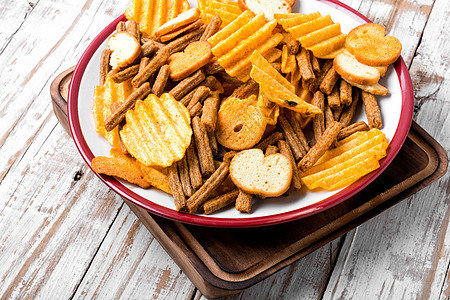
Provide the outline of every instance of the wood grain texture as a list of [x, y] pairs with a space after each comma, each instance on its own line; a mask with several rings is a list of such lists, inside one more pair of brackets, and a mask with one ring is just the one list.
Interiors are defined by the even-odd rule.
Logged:
[[[83, 298], [99, 297], [193, 299], [196, 289], [118, 197], [101, 183], [86, 166], [71, 141], [53, 115], [48, 93], [50, 83], [55, 75], [75, 64], [84, 50], [101, 29], [124, 11], [129, 1], [86, 0], [82, 1], [57, 0], [13, 1], [0, 0], [2, 16], [0, 23], [0, 155], [0, 277], [0, 298]], [[450, 293], [449, 277], [450, 241], [448, 220], [449, 174], [444, 178], [340, 239], [334, 241], [287, 268], [233, 298], [330, 299], [349, 297], [375, 299], [413, 299], [417, 298], [446, 299]], [[450, 147], [449, 88], [449, 5], [447, 0], [396, 1], [392, 0], [345, 0], [344, 2], [366, 15], [372, 20], [386, 26], [389, 33], [399, 38], [403, 44], [403, 56], [410, 68], [416, 99], [415, 119], [449, 151]]]

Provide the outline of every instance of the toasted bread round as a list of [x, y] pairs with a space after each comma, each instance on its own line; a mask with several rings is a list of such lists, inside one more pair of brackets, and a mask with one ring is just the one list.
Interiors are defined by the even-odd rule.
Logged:
[[400, 42], [397, 38], [389, 36], [385, 36], [385, 29], [382, 25], [370, 23], [367, 23], [354, 28], [348, 35], [345, 43], [346, 47], [355, 57], [361, 63], [372, 66], [385, 66], [394, 63], [401, 54], [402, 46]]
[[289, 189], [292, 178], [292, 165], [289, 159], [280, 153], [271, 154], [265, 157], [261, 149], [250, 149], [242, 151], [235, 155], [230, 164], [230, 176], [234, 184], [246, 193], [259, 195], [267, 197], [276, 197], [281, 195]]
[[141, 49], [140, 44], [135, 37], [127, 32], [117, 32], [111, 36], [108, 40], [107, 45], [111, 48], [112, 52], [110, 60], [110, 64], [114, 69], [126, 66], [130, 64], [139, 56]]
[[291, 13], [291, 8], [294, 4], [296, 0], [238, 0], [238, 4], [242, 11], [249, 10], [256, 14], [264, 13], [266, 20], [274, 20], [274, 13]]
[[354, 56], [347, 52], [343, 52], [334, 57], [333, 64], [337, 73], [344, 79], [358, 84], [365, 85], [374, 85], [379, 81], [380, 77], [380, 73], [377, 68], [365, 65], [356, 60]]
[[211, 51], [211, 47], [209, 43], [205, 41], [197, 41], [188, 45], [183, 52], [179, 52], [175, 53], [170, 56], [169, 61], [170, 76], [173, 80], [178, 81], [183, 79], [190, 75], [211, 61], [213, 55]]

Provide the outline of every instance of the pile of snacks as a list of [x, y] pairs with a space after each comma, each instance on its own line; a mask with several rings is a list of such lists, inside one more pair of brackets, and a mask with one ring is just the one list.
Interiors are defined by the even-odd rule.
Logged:
[[[134, 0], [126, 12], [128, 22], [120, 22], [101, 56], [100, 84], [95, 88], [93, 114], [97, 132], [105, 137], [113, 147], [110, 157], [95, 157], [92, 162], [93, 171], [117, 177], [144, 188], [155, 187], [173, 195], [176, 210], [180, 212], [209, 214], [231, 204], [239, 211], [250, 213], [254, 198], [277, 197], [302, 188], [334, 190], [347, 186], [379, 167], [379, 162], [386, 154], [389, 144], [380, 129], [382, 125], [380, 112], [375, 94], [381, 90], [377, 80], [386, 73], [387, 66], [398, 58], [401, 49], [395, 40], [385, 36], [379, 25], [361, 29], [356, 28], [347, 36], [341, 32], [340, 25], [318, 12], [308, 14], [290, 13], [290, 5], [285, 13], [277, 13], [260, 5], [254, 5], [248, 0], [245, 6], [226, 0], [199, 0], [198, 7], [190, 9], [185, 1]], [[363, 103], [368, 122], [351, 123], [359, 103]], [[387, 39], [390, 44], [379, 48]], [[374, 75], [366, 73], [368, 67]]]

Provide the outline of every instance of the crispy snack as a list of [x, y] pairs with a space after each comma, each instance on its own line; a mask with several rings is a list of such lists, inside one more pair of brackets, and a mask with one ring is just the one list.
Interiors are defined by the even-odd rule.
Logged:
[[109, 64], [110, 59], [112, 51], [108, 48], [102, 51], [100, 62], [100, 76], [99, 85], [104, 85], [107, 75], [109, 72], [111, 68], [111, 67]]
[[189, 175], [191, 184], [193, 189], [196, 190], [203, 184], [202, 177], [200, 170], [199, 160], [195, 148], [195, 142], [193, 138], [189, 146], [186, 153], [186, 157], [189, 169]]
[[143, 70], [147, 65], [148, 64], [150, 59], [147, 57], [142, 57], [140, 62], [139, 65], [139, 71]]
[[301, 187], [301, 182], [298, 169], [297, 168], [295, 160], [290, 148], [287, 142], [283, 140], [279, 140], [278, 143], [278, 147], [280, 151], [281, 155], [282, 154], [290, 160], [292, 167], [293, 172], [292, 173], [292, 180], [291, 185], [296, 189], [300, 189]]
[[280, 115], [278, 118], [279, 123], [282, 129], [287, 142], [288, 142], [291, 148], [293, 153], [296, 160], [300, 159], [306, 155], [306, 152], [297, 136], [293, 130], [290, 124], [285, 117], [286, 116]]
[[192, 97], [187, 106], [186, 106], [188, 110], [189, 110], [198, 103], [199, 103], [203, 104], [204, 100], [210, 95], [211, 91], [210, 89], [204, 86], [199, 86], [193, 90], [194, 92]]
[[318, 91], [314, 94], [314, 96], [312, 100], [312, 104], [318, 107], [322, 112], [322, 114], [318, 114], [313, 117], [313, 127], [314, 135], [316, 140], [319, 140], [321, 136], [325, 130], [324, 115], [325, 104], [324, 103], [324, 96], [322, 92]]
[[184, 194], [186, 197], [190, 197], [194, 192], [190, 182], [189, 168], [188, 167], [186, 155], [181, 160], [177, 162], [178, 171], [179, 177], [183, 190]]
[[202, 82], [205, 78], [204, 72], [201, 70], [199, 70], [194, 73], [177, 84], [174, 88], [169, 91], [169, 94], [173, 96], [176, 100], [179, 100], [197, 86]]
[[270, 101], [265, 97], [261, 94], [258, 95], [258, 100], [256, 105], [260, 108], [264, 116], [265, 116], [266, 122], [269, 125], [276, 125], [280, 111], [280, 107], [276, 104]]
[[219, 148], [215, 134], [216, 133], [212, 131], [208, 131], [207, 134], [209, 142], [209, 145], [213, 154], [213, 156], [216, 156], [218, 154]]
[[158, 51], [156, 55], [152, 58], [145, 68], [141, 70], [139, 70], [139, 73], [133, 78], [131, 82], [134, 87], [139, 87], [151, 77], [159, 68], [165, 64], [168, 59], [170, 55], [170, 48], [167, 46]]
[[210, 21], [207, 26], [205, 30], [200, 39], [200, 41], [207, 41], [208, 39], [219, 31], [222, 24], [222, 21], [219, 15], [215, 15]]
[[185, 78], [205, 65], [211, 60], [213, 56], [211, 52], [211, 48], [208, 42], [204, 41], [198, 41], [190, 43], [183, 52], [178, 52], [171, 55], [169, 59], [170, 76], [172, 80], [177, 81], [181, 80]]
[[251, 211], [252, 204], [253, 200], [253, 195], [251, 194], [246, 193], [243, 191], [239, 189], [239, 193], [236, 199], [235, 207], [238, 211], [248, 213], [252, 212]]
[[92, 168], [96, 173], [103, 174], [120, 178], [137, 185], [143, 188], [147, 188], [151, 186], [150, 182], [145, 179], [139, 166], [139, 165], [134, 158], [127, 154], [123, 154], [119, 149], [116, 154], [112, 157], [108, 157], [100, 156], [94, 158], [91, 163]]
[[326, 128], [330, 127], [331, 125], [335, 120], [333, 115], [333, 111], [332, 110], [328, 104], [326, 104], [325, 107], [324, 111], [325, 127]]
[[334, 110], [333, 113], [333, 117], [335, 121], [339, 121], [341, 114], [343, 110], [344, 106], [341, 106], [338, 110]]
[[203, 107], [203, 105], [199, 102], [196, 103], [196, 104], [192, 106], [189, 110], [190, 117], [193, 118], [197, 116], [200, 117], [202, 113]]
[[251, 69], [250, 57], [254, 50], [259, 50], [264, 56], [281, 41], [283, 37], [280, 33], [273, 34], [273, 31], [277, 24], [276, 20], [266, 23], [264, 15], [261, 13], [253, 17], [250, 11], [246, 11], [227, 26], [207, 40], [213, 47], [211, 51], [218, 59], [219, 64], [223, 67], [230, 76], [236, 77], [241, 81], [245, 82], [250, 78], [249, 74]]
[[353, 98], [351, 106], [345, 106], [340, 117], [339, 122], [342, 123], [343, 127], [350, 125], [357, 107], [359, 100], [361, 92], [359, 89], [355, 89], [352, 94], [352, 98]]
[[160, 166], [165, 167], [170, 165], [175, 161], [181, 160], [191, 141], [192, 130], [190, 126], [190, 118], [187, 109], [180, 103], [168, 94], [164, 94], [159, 98], [151, 94], [143, 101], [138, 101], [135, 106], [134, 110], [129, 110], [126, 114], [126, 124], [120, 132], [121, 137], [129, 153], [145, 165], [150, 166]]
[[[328, 104], [333, 110], [337, 110], [340, 108], [341, 104], [341, 100], [339, 94], [339, 88], [335, 85], [331, 93], [327, 96]], [[350, 95], [351, 97], [351, 92]], [[351, 101], [350, 102], [351, 104]]]
[[191, 43], [199, 40], [201, 36], [205, 29], [205, 25], [203, 25], [198, 28], [170, 42], [167, 46], [169, 48], [170, 54], [175, 54], [173, 53], [179, 52], [183, 50]]
[[181, 13], [189, 9], [189, 3], [185, 0], [163, 0], [159, 1], [145, 0], [133, 0], [130, 6], [125, 10], [125, 15], [128, 20], [133, 20], [139, 23], [140, 30], [148, 35], [153, 35], [158, 28], [169, 20], [173, 19]]
[[236, 189], [232, 191], [222, 195], [216, 197], [207, 201], [203, 204], [203, 209], [205, 214], [207, 215], [212, 213], [231, 204], [235, 202], [237, 197], [239, 193], [239, 189]]
[[140, 65], [132, 65], [132, 66], [125, 68], [125, 69], [118, 72], [111, 76], [112, 80], [116, 83], [120, 83], [132, 78], [137, 74], [138, 74], [140, 67]]
[[130, 20], [127, 25], [126, 28], [126, 30], [127, 32], [135, 37], [137, 41], [140, 41], [140, 32], [139, 25], [136, 21], [132, 20]]
[[348, 106], [350, 106], [352, 102], [352, 86], [344, 80], [341, 80], [340, 83], [340, 89], [339, 87], [340, 95], [340, 100], [341, 104]]
[[107, 44], [111, 51], [112, 52], [110, 58], [109, 63], [114, 70], [128, 66], [132, 63], [139, 57], [141, 50], [141, 46], [139, 41], [132, 35], [127, 32], [117, 32], [108, 38]]
[[179, 175], [177, 167], [178, 163], [176, 162], [169, 166], [168, 171], [169, 185], [174, 199], [174, 203], [177, 211], [183, 211], [186, 205], [186, 199], [184, 194], [182, 185], [180, 181]]
[[223, 88], [221, 83], [213, 76], [208, 76], [206, 79], [201, 82], [199, 86], [193, 89], [188, 93], [181, 98], [180, 101], [183, 105], [187, 106], [190, 102], [192, 99], [195, 92], [201, 87], [206, 87], [210, 89], [212, 91], [216, 91], [220, 93], [224, 92], [223, 91]]
[[335, 140], [340, 131], [342, 127], [342, 124], [338, 122], [333, 122], [330, 127], [329, 126], [317, 141], [316, 143], [310, 150], [302, 159], [298, 164], [298, 168], [303, 172], [304, 172], [311, 168], [328, 149]]
[[229, 173], [229, 169], [230, 159], [224, 159], [220, 166], [214, 172], [205, 182], [187, 201], [187, 207], [189, 213], [194, 213], [198, 211], [198, 210], [203, 204], [211, 195], [217, 187], [224, 182], [227, 177]]
[[176, 30], [169, 33], [163, 35], [159, 38], [162, 43], [163, 41], [163, 43], [173, 39], [181, 35], [182, 34], [198, 28], [204, 25], [204, 23], [203, 21], [199, 19]]
[[290, 110], [284, 110], [284, 111], [286, 118], [289, 122], [291, 125], [301, 144], [307, 153], [310, 149], [310, 148], [307, 140], [304, 134], [302, 129], [302, 125], [298, 118], [295, 116], [298, 114]]
[[217, 141], [223, 146], [235, 150], [241, 150], [251, 148], [260, 140], [264, 133], [266, 126], [265, 118], [260, 108], [256, 106], [256, 97], [253, 95], [246, 99], [230, 98], [223, 103], [219, 109], [216, 127], [216, 135]]
[[107, 131], [104, 125], [106, 119], [112, 114], [111, 106], [116, 103], [118, 107], [132, 93], [132, 87], [129, 81], [118, 84], [113, 82], [109, 76], [107, 80], [103, 86], [96, 86], [94, 91], [93, 110], [93, 115], [96, 131], [98, 133], [105, 137], [112, 146], [116, 148], [120, 148], [118, 129], [116, 128], [111, 131]]
[[167, 174], [166, 174], [159, 170], [155, 168], [146, 166], [141, 163], [137, 161], [136, 161], [139, 165], [144, 178], [146, 180], [153, 186], [167, 193], [172, 194], [169, 184], [169, 180]]
[[264, 57], [257, 51], [255, 51], [252, 56], [251, 60], [253, 65], [251, 73], [251, 77], [260, 84], [260, 91], [271, 101], [281, 106], [301, 113], [307, 116], [309, 116], [322, 113], [317, 107], [306, 102], [295, 94], [295, 87], [290, 84], [281, 74], [276, 71]]
[[369, 128], [381, 128], [382, 125], [381, 116], [380, 110], [378, 105], [377, 100], [373, 94], [368, 93], [364, 91], [362, 91], [361, 96], [364, 104], [366, 116], [368, 120]]
[[157, 42], [153, 40], [150, 40], [146, 42], [141, 46], [141, 56], [146, 57], [147, 57], [158, 51], [160, 49], [157, 44]]
[[302, 77], [305, 81], [309, 81], [315, 79], [315, 74], [311, 63], [310, 52], [304, 48], [300, 49], [300, 53], [296, 55], [297, 60], [300, 71], [300, 73]]
[[151, 91], [149, 83], [147, 82], [134, 91], [122, 102], [120, 106], [107, 117], [104, 122], [104, 126], [107, 131], [111, 131], [125, 118], [125, 114], [136, 105], [134, 104], [141, 99], [145, 98]]
[[339, 141], [346, 138], [354, 133], [361, 131], [369, 131], [370, 128], [369, 127], [364, 121], [359, 121], [361, 122], [354, 123], [346, 127], [342, 128], [342, 129], [338, 135], [337, 138], [338, 142]]
[[159, 97], [162, 95], [166, 85], [168, 78], [169, 80], [170, 70], [169, 65], [166, 64], [161, 67], [156, 78], [152, 88], [152, 93]]
[[213, 95], [207, 98], [204, 102], [203, 110], [202, 112], [201, 121], [205, 128], [208, 132], [213, 132], [215, 131], [218, 113], [220, 102], [220, 100], [217, 94], [213, 94]]
[[266, 149], [264, 155], [265, 153], [265, 157], [266, 156], [273, 154], [278, 153], [278, 147], [274, 145], [268, 145]]
[[206, 177], [210, 176], [214, 172], [215, 168], [214, 163], [212, 151], [209, 145], [209, 142], [206, 130], [201, 122], [199, 117], [194, 117], [192, 120], [192, 125], [194, 134], [195, 142], [196, 147], [200, 164], [201, 173]]
[[295, 71], [297, 67], [296, 56], [289, 51], [287, 45], [283, 45], [282, 50], [281, 72], [286, 74], [295, 72]]
[[198, 3], [200, 9], [202, 13], [202, 19], [206, 22], [210, 22], [217, 14], [221, 18], [222, 22], [220, 27], [222, 28], [226, 26], [231, 22], [237, 18], [242, 12], [242, 11], [239, 7], [237, 2], [229, 1], [205, 0], [200, 0]]
[[122, 21], [120, 21], [116, 26], [116, 32], [122, 32], [126, 31], [126, 22]]
[[337, 81], [340, 77], [338, 73], [336, 71], [333, 65], [328, 71], [323, 79], [320, 84], [320, 90], [327, 95], [331, 93]]
[[310, 190], [319, 187], [330, 190], [338, 189], [350, 184], [379, 167], [379, 160], [386, 156], [386, 151], [389, 145], [383, 133], [377, 129], [373, 129], [367, 132], [359, 132], [350, 136], [350, 137], [339, 142], [339, 146], [332, 150], [327, 151], [324, 155], [327, 158], [319, 160], [316, 165], [306, 172], [302, 174], [302, 181]]
[[225, 71], [223, 67], [221, 66], [220, 65], [217, 61], [214, 61], [210, 63], [206, 65], [205, 64], [204, 70], [206, 74], [211, 75], [221, 72]]

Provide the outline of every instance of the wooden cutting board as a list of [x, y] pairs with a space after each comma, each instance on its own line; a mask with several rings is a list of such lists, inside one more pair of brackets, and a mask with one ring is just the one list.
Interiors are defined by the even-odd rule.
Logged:
[[[260, 228], [234, 229], [209, 228], [184, 224], [150, 214], [145, 210], [127, 202], [131, 209], [206, 298], [214, 298], [236, 293], [262, 280], [361, 224], [443, 176], [447, 170], [448, 158], [444, 149], [414, 121], [406, 141], [397, 156], [383, 174], [357, 195], [328, 210], [303, 219], [279, 225]], [[63, 127], [70, 134], [67, 117], [67, 94], [73, 67], [58, 76], [51, 85], [51, 94], [54, 111]]]

